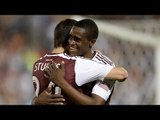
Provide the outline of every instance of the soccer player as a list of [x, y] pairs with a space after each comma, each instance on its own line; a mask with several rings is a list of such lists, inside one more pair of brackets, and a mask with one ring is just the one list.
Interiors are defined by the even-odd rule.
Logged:
[[[36, 96], [33, 98], [32, 103], [34, 105], [63, 105], [65, 100], [62, 95], [58, 94], [51, 94], [53, 89], [53, 83], [48, 80], [44, 79], [43, 81], [43, 78], [44, 72], [43, 72], [46, 66], [41, 67], [39, 72], [35, 72], [34, 70], [36, 66], [34, 64], [33, 69], [33, 76], [32, 76], [34, 88], [35, 88], [35, 92]], [[57, 47], [59, 46], [66, 47], [68, 44], [69, 33], [72, 27], [76, 22], [76, 20], [71, 19], [67, 19], [63, 21], [62, 21], [58, 24], [57, 25], [55, 29], [54, 35], [55, 39], [58, 39], [59, 41], [54, 40], [54, 46]], [[40, 74], [42, 78], [40, 80], [39, 78]], [[48, 64], [47, 61], [46, 64]]]
[[[44, 90], [48, 85], [50, 81], [46, 78], [44, 76], [44, 70], [52, 61], [53, 60], [57, 63], [55, 64], [59, 64], [62, 60], [65, 61], [66, 69], [65, 68], [66, 73], [67, 73], [65, 77], [66, 81], [78, 90], [80, 90], [82, 89], [78, 87], [82, 85], [95, 80], [100, 79], [103, 81], [103, 78], [111, 79], [120, 81], [125, 80], [128, 76], [128, 74], [126, 70], [121, 68], [115, 67], [112, 66], [108, 64], [104, 65], [90, 60], [88, 59], [84, 59], [77, 57], [71, 57], [66, 54], [63, 53], [64, 51], [63, 43], [62, 40], [58, 39], [54, 39], [54, 43], [58, 43], [56, 47], [56, 44], [54, 44], [54, 49], [52, 53], [49, 53], [44, 56], [34, 64], [33, 74], [33, 78], [35, 82], [36, 88], [35, 86], [37, 95], [39, 94], [39, 91]], [[69, 101], [71, 100], [66, 96], [65, 95], [67, 104], [74, 103]], [[53, 92], [54, 94], [54, 89]]]
[[[89, 19], [85, 19], [77, 22], [73, 27], [70, 33], [69, 43], [70, 43], [69, 51], [71, 56], [72, 54], [73, 56], [78, 55], [86, 57], [84, 58], [89, 58], [103, 64], [108, 64], [112, 66], [114, 66], [113, 62], [108, 58], [100, 53], [101, 52], [94, 51], [93, 52], [92, 47], [96, 41], [96, 40], [98, 36], [98, 28], [96, 24], [93, 20]], [[95, 82], [92, 82], [88, 84], [82, 86], [83, 93], [87, 94], [88, 96], [92, 96], [92, 98], [90, 97], [87, 98], [89, 99], [82, 98], [81, 93], [79, 96], [78, 92], [74, 91], [74, 89], [70, 86], [59, 84], [61, 88], [66, 90], [63, 91], [66, 91], [67, 95], [71, 97], [73, 101], [79, 101], [79, 103], [84, 104], [101, 104], [101, 105], [105, 104], [109, 104], [110, 99], [113, 92], [114, 86], [115, 81], [111, 80], [109, 81], [106, 82], [106, 83], [99, 81], [95, 84]], [[57, 82], [56, 79], [61, 80], [63, 80], [57, 77], [62, 77], [62, 75], [57, 76], [55, 76], [59, 74], [53, 68], [53, 71], [52, 76], [55, 78], [53, 79], [56, 83]], [[64, 88], [68, 88], [71, 87], [71, 90], [70, 90]]]

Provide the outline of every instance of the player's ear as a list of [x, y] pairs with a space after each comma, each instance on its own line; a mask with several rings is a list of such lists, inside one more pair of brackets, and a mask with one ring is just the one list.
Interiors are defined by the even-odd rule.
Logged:
[[96, 40], [94, 39], [92, 39], [89, 44], [89, 46], [91, 49], [94, 44], [95, 44]]

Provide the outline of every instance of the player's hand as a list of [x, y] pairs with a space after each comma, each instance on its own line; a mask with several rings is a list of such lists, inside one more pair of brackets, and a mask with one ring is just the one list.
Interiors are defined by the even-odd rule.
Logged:
[[65, 105], [65, 98], [64, 100], [63, 95], [57, 94], [51, 94], [51, 88], [48, 87], [48, 88], [41, 93], [38, 97], [36, 97], [34, 101], [35, 105]]
[[61, 83], [61, 81], [62, 83], [65, 77], [65, 65], [64, 61], [61, 62], [57, 68], [57, 66], [55, 62], [53, 61], [52, 63], [48, 65], [49, 66], [45, 69], [45, 73], [46, 71], [45, 77], [47, 77], [53, 82], [59, 86]]

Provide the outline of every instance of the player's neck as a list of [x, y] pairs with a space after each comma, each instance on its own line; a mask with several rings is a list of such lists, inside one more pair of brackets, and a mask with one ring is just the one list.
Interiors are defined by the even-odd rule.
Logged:
[[86, 54], [83, 56], [86, 58], [92, 59], [94, 55], [95, 54], [93, 50], [90, 51]]
[[54, 48], [52, 52], [53, 53], [63, 53], [64, 52], [64, 48], [62, 47], [56, 47], [58, 48]]

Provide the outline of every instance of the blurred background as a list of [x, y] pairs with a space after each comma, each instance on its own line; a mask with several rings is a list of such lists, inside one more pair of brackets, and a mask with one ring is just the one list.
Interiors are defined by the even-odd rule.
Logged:
[[111, 101], [111, 105], [156, 105], [160, 104], [160, 86], [159, 88], [160, 83], [158, 79], [160, 76], [160, 15], [87, 15], [83, 16], [67, 15], [0, 15], [0, 105], [31, 105], [31, 101], [34, 95], [34, 92], [32, 82], [32, 68], [33, 64], [36, 60], [47, 52], [50, 52], [53, 48], [53, 32], [55, 27], [58, 22], [64, 19], [69, 18], [73, 18], [77, 20], [85, 18], [90, 18], [94, 20], [97, 24], [100, 30], [99, 37], [93, 49], [99, 50], [107, 56], [114, 62], [116, 66], [122, 66], [127, 69], [129, 73], [129, 77], [125, 82], [121, 83], [116, 83], [114, 92]]

